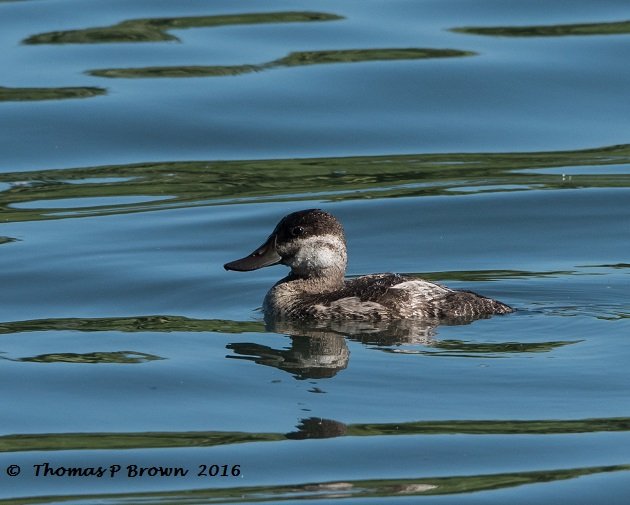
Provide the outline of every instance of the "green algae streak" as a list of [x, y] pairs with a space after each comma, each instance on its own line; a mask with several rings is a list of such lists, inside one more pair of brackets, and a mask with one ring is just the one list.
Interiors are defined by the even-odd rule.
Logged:
[[34, 35], [23, 40], [23, 44], [79, 44], [112, 43], [147, 42], [178, 41], [177, 37], [169, 33], [170, 30], [217, 27], [236, 25], [248, 25], [268, 23], [284, 23], [330, 21], [344, 19], [339, 15], [316, 12], [271, 12], [269, 13], [251, 13], [228, 15], [164, 18], [154, 18], [127, 20], [110, 26], [49, 32]]

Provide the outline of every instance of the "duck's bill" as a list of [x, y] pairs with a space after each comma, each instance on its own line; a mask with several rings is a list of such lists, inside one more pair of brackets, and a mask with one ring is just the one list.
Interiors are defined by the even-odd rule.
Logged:
[[281, 262], [281, 258], [276, 251], [275, 246], [275, 237], [271, 236], [265, 243], [248, 256], [225, 264], [224, 267], [226, 270], [241, 271], [250, 271], [277, 264]]

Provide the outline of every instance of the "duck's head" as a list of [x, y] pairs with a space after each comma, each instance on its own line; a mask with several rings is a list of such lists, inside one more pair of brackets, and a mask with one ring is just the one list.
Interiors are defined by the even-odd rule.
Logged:
[[293, 275], [302, 278], [326, 277], [343, 278], [347, 262], [346, 243], [343, 227], [334, 216], [319, 209], [310, 209], [292, 213], [284, 217], [264, 243], [248, 256], [223, 265], [226, 270], [249, 271], [277, 264], [281, 264], [289, 266]]

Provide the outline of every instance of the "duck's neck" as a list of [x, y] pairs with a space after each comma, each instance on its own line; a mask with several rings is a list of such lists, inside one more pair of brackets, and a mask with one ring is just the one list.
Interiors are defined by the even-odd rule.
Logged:
[[338, 290], [344, 286], [344, 282], [345, 270], [340, 268], [335, 269], [330, 268], [315, 275], [303, 276], [292, 271], [288, 276], [284, 278], [281, 282], [289, 282], [294, 285], [299, 287], [301, 291], [312, 293], [318, 293]]

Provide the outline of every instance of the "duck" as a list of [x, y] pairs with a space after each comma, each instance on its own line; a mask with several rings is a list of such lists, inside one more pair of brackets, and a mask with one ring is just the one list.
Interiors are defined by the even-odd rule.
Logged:
[[383, 321], [408, 319], [457, 323], [513, 312], [513, 308], [499, 301], [469, 291], [454, 289], [426, 280], [394, 273], [371, 274], [347, 279], [345, 275], [347, 264], [347, 244], [343, 226], [335, 216], [320, 209], [307, 209], [291, 213], [282, 218], [263, 244], [245, 257], [226, 263], [223, 267], [229, 271], [245, 272], [280, 264], [290, 267], [290, 273], [272, 286], [264, 298], [263, 309], [265, 320], [278, 321], [336, 320]]

